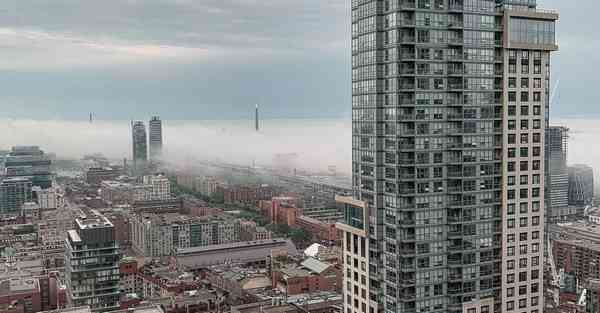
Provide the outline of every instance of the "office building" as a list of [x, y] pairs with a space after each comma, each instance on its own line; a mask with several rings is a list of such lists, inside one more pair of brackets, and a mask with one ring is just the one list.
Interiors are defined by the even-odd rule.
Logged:
[[356, 0], [352, 3], [352, 31], [353, 187], [355, 200], [345, 199], [348, 216], [339, 224], [343, 232], [345, 269], [344, 312], [363, 312], [534, 312], [543, 312], [542, 273], [544, 215], [544, 146], [549, 94], [550, 52], [556, 50], [554, 27], [558, 15], [554, 12], [537, 10], [535, 0], [408, 0], [396, 1]]
[[65, 242], [65, 275], [70, 306], [90, 306], [93, 312], [104, 312], [119, 309], [120, 292], [119, 261], [121, 257], [119, 246], [115, 239], [114, 227], [108, 219], [96, 211], [92, 210], [83, 213], [75, 219], [75, 229], [69, 230]]
[[132, 123], [132, 138], [133, 158], [134, 172], [138, 173], [144, 170], [147, 164], [148, 159], [147, 138], [146, 128], [143, 121], [136, 121]]
[[10, 153], [5, 158], [3, 166], [4, 166], [4, 175], [7, 177], [25, 177], [30, 179], [33, 186], [38, 186], [44, 189], [51, 187], [53, 178], [51, 171], [51, 158], [36, 146], [17, 146], [12, 148]]
[[149, 153], [150, 159], [154, 161], [158, 160], [162, 157], [163, 141], [162, 126], [162, 122], [158, 116], [153, 116], [149, 122]]
[[147, 200], [168, 200], [172, 198], [171, 196], [170, 183], [169, 179], [163, 175], [154, 175], [150, 176], [143, 176], [143, 184], [147, 186], [150, 191]]
[[567, 163], [568, 128], [557, 126], [552, 126], [546, 129], [546, 154], [547, 162], [546, 183], [547, 195], [546, 210], [548, 221], [560, 220], [565, 215], [562, 211], [566, 211], [569, 204], [569, 173]]
[[32, 184], [31, 179], [23, 177], [15, 177], [11, 178], [5, 178], [0, 181], [0, 215], [4, 215], [19, 214], [21, 210], [22, 205], [32, 201]]
[[594, 173], [592, 167], [585, 165], [575, 165], [568, 168], [568, 190], [569, 204], [575, 206], [584, 206], [591, 205], [592, 203], [594, 192]]

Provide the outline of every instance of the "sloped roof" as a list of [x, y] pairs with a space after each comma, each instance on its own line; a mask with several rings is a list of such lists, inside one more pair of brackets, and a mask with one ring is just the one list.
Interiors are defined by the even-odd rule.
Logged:
[[309, 270], [318, 274], [321, 274], [332, 266], [331, 264], [320, 261], [314, 258], [309, 258], [307, 259], [301, 263], [302, 266]]

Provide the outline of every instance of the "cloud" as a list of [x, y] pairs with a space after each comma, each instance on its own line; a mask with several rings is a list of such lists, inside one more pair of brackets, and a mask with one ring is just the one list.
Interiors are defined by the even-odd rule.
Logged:
[[[276, 154], [285, 154], [294, 153], [298, 155], [296, 162], [297, 168], [324, 171], [331, 165], [335, 165], [341, 172], [349, 173], [351, 164], [351, 135], [350, 120], [302, 120], [267, 120], [262, 122], [260, 133], [254, 132], [253, 120], [223, 121], [163, 121], [164, 143], [165, 155], [168, 160], [177, 164], [183, 164], [197, 160], [213, 161], [215, 160], [249, 166], [254, 163], [261, 165], [271, 165]], [[114, 160], [121, 160], [125, 157], [131, 158], [131, 139], [129, 122], [97, 121], [93, 123], [72, 121], [9, 119], [0, 122], [0, 149], [7, 149], [16, 145], [38, 145], [47, 152], [55, 152], [58, 156], [78, 159], [85, 155], [99, 152]]]
[[[338, 35], [347, 26], [340, 12], [349, 6], [345, 0], [264, 0], [260, 1], [242, 0], [147, 0], [143, 1], [121, 0], [86, 1], [59, 0], [51, 1], [38, 1], [4, 0], [0, 6], [0, 41], [3, 47], [0, 52], [5, 61], [0, 63], [0, 68], [15, 70], [22, 69], [26, 70], [47, 68], [98, 67], [128, 63], [138, 64], [145, 61], [160, 62], [198, 62], [210, 55], [223, 59], [228, 58], [242, 59], [255, 56], [269, 56], [273, 54], [293, 54], [302, 51], [325, 51], [337, 47], [349, 39]], [[331, 21], [340, 21], [339, 26]]]

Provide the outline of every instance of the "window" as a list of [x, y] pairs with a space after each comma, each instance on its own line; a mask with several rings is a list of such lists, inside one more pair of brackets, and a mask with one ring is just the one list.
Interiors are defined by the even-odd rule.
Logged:
[[539, 147], [533, 147], [532, 154], [535, 157], [539, 157], [541, 154], [541, 148]]
[[515, 267], [515, 262], [514, 260], [511, 260], [507, 261], [507, 269], [509, 270], [513, 270]]
[[527, 280], [527, 272], [520, 272], [519, 275], [519, 282], [526, 282]]
[[511, 247], [507, 247], [507, 255], [510, 256], [514, 256], [515, 254], [515, 247], [513, 246], [509, 246]]
[[527, 294], [527, 286], [525, 285], [521, 286], [519, 286], [519, 296], [521, 296]]
[[539, 285], [538, 283], [535, 283], [531, 284], [531, 289], [530, 287], [531, 293], [535, 293], [539, 292]]
[[527, 305], [527, 299], [520, 299], [519, 302], [519, 308], [525, 308]]
[[511, 288], [507, 288], [507, 297], [513, 297], [514, 295], [514, 287], [509, 287]]
[[524, 199], [528, 198], [528, 189], [520, 189], [520, 199]]
[[[533, 87], [538, 89], [541, 88], [542, 84], [541, 83], [541, 78], [534, 78], [533, 81]], [[515, 79], [515, 83], [516, 85], [516, 81]]]
[[514, 283], [515, 281], [515, 274], [510, 273], [512, 274], [507, 274], [507, 283]]
[[540, 176], [539, 174], [535, 174], [533, 175], [532, 176], [532, 183], [535, 184], [540, 184]]
[[529, 88], [529, 78], [521, 78], [521, 88]]
[[508, 204], [507, 207], [507, 214], [510, 215], [514, 215], [515, 213], [515, 204]]
[[516, 144], [516, 135], [514, 134], [509, 134], [508, 137], [508, 144]]
[[527, 144], [529, 141], [529, 134], [525, 133], [520, 135], [520, 143], [523, 144]]
[[519, 246], [519, 250], [520, 254], [527, 254], [527, 244], [524, 244]]
[[[531, 277], [532, 281], [534, 279], [539, 279], [539, 270], [532, 270], [531, 273]], [[525, 274], [526, 276], [526, 271]]]
[[514, 301], [509, 301], [506, 303], [506, 307], [508, 311], [513, 311], [514, 309]]
[[529, 121], [527, 120], [521, 120], [520, 123], [521, 127], [519, 128], [522, 130], [528, 130], [529, 128]]
[[532, 239], [539, 239], [540, 232], [538, 231], [533, 231], [532, 234]]
[[528, 223], [528, 218], [526, 217], [521, 217], [520, 220], [520, 224], [519, 222], [520, 227], [527, 227]]
[[507, 180], [507, 184], [510, 186], [516, 185], [515, 184], [515, 176], [508, 176]]
[[532, 212], [539, 212], [540, 208], [540, 202], [536, 201], [534, 202], [532, 202]]
[[516, 190], [508, 190], [507, 193], [507, 197], [510, 201], [511, 200], [515, 199], [516, 196], [515, 191]]
[[533, 136], [533, 143], [540, 143], [541, 141], [541, 137], [540, 133], [535, 133], [531, 136]]
[[522, 214], [526, 214], [528, 210], [528, 204], [527, 202], [524, 202], [520, 203], [520, 213]]
[[524, 185], [528, 184], [528, 175], [521, 175], [520, 178], [520, 184]]
[[520, 170], [523, 171], [527, 171], [528, 169], [528, 161], [521, 161], [520, 164]]
[[508, 101], [511, 102], [516, 102], [516, 92], [512, 92], [512, 91], [508, 93]]
[[532, 169], [535, 170], [540, 170], [540, 161], [538, 160], [534, 160], [532, 163]]
[[533, 115], [539, 116], [540, 114], [541, 116], [541, 106], [537, 105], [534, 105], [533, 108]]
[[516, 82], [516, 78], [514, 77], [510, 77], [508, 80], [508, 87], [511, 88], [516, 88], [517, 83]]
[[523, 232], [519, 234], [519, 240], [522, 241], [527, 241], [528, 235], [528, 233], [527, 232]]
[[521, 96], [520, 98], [521, 102], [528, 102], [529, 100], [529, 93], [527, 92], [521, 92]]
[[514, 172], [515, 170], [515, 162], [508, 162], [507, 165], [507, 171], [510, 172]]
[[541, 127], [541, 121], [538, 119], [534, 120], [533, 121], [533, 129], [540, 129]]
[[511, 130], [515, 130], [516, 128], [516, 121], [514, 120], [508, 120], [508, 129]]
[[509, 148], [508, 151], [508, 156], [509, 158], [513, 158], [516, 157], [516, 148]]
[[522, 269], [527, 267], [527, 258], [521, 258], [519, 261], [519, 268], [521, 268]]
[[539, 92], [533, 92], [533, 101], [536, 102], [541, 102], [541, 93]]
[[531, 300], [531, 306], [537, 306], [539, 303], [539, 299], [536, 295], [536, 297], [532, 297]]
[[539, 197], [540, 195], [540, 188], [532, 188], [532, 197]]
[[539, 243], [533, 243], [532, 246], [532, 252], [535, 253], [539, 252]]
[[514, 243], [515, 241], [515, 234], [508, 234], [507, 237], [507, 242], [510, 243]]
[[529, 155], [528, 151], [529, 153], [528, 147], [521, 147], [520, 150], [520, 157], [528, 157]]

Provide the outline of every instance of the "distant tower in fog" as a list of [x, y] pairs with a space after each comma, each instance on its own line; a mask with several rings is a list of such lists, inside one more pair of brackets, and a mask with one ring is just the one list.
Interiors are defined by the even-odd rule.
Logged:
[[132, 121], [132, 136], [133, 158], [133, 166], [136, 173], [144, 169], [148, 159], [147, 140], [147, 135], [145, 125], [143, 121]]
[[259, 108], [258, 103], [255, 108], [255, 129], [258, 133], [259, 129]]
[[161, 158], [162, 154], [163, 141], [162, 130], [162, 122], [158, 116], [153, 116], [149, 122], [149, 155], [151, 160], [156, 160]]

